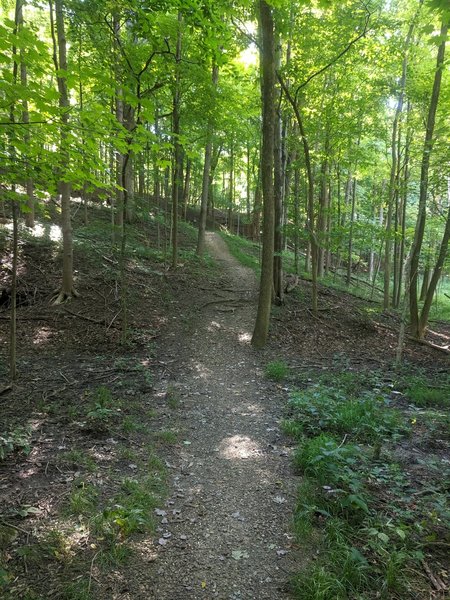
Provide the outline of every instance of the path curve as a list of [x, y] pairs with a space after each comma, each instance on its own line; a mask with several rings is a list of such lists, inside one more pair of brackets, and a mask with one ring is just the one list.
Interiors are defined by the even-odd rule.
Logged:
[[153, 598], [157, 600], [195, 600], [199, 599], [242, 600], [274, 600], [288, 597], [287, 581], [299, 568], [300, 558], [294, 546], [291, 528], [292, 515], [298, 480], [292, 472], [289, 453], [279, 427], [283, 409], [281, 393], [263, 377], [264, 362], [249, 344], [256, 311], [257, 283], [253, 271], [239, 264], [230, 254], [225, 242], [218, 234], [210, 232], [207, 236], [208, 251], [221, 265], [227, 281], [225, 288], [236, 292], [218, 292], [222, 298], [239, 298], [237, 307], [233, 302], [210, 304], [201, 308], [195, 330], [183, 353], [189, 358], [181, 377], [171, 383], [180, 398], [179, 417], [183, 440], [171, 465], [171, 496], [163, 510], [168, 514], [160, 516], [158, 557], [154, 564]]

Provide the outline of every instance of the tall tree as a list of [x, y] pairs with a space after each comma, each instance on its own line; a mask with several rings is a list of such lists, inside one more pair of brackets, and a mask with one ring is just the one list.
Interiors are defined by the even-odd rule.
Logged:
[[262, 46], [261, 51], [262, 95], [263, 104], [262, 111], [262, 146], [261, 161], [263, 208], [263, 244], [260, 285], [258, 307], [255, 325], [252, 338], [252, 345], [258, 348], [263, 347], [267, 340], [269, 328], [273, 283], [274, 224], [274, 187], [273, 174], [274, 162], [275, 96], [275, 60], [274, 23], [272, 10], [265, 0], [259, 0], [259, 17]]
[[[61, 205], [61, 223], [63, 239], [63, 259], [62, 282], [61, 288], [55, 300], [55, 304], [59, 304], [77, 295], [73, 281], [73, 246], [70, 199], [71, 185], [67, 173], [70, 162], [69, 139], [69, 118], [70, 102], [67, 84], [67, 48], [62, 0], [55, 0], [55, 12], [53, 8], [53, 1], [49, 0], [50, 10], [51, 28], [53, 43], [53, 58], [58, 88], [61, 126], [60, 131], [60, 143], [58, 169], [59, 178], [58, 187]], [[56, 19], [56, 30], [55, 28], [54, 11]]]
[[441, 42], [438, 48], [436, 68], [434, 76], [433, 87], [428, 112], [425, 137], [423, 148], [421, 167], [419, 205], [414, 239], [411, 252], [409, 294], [410, 292], [410, 316], [412, 335], [423, 339], [425, 328], [420, 322], [418, 300], [418, 279], [419, 261], [425, 230], [430, 161], [433, 146], [436, 115], [440, 94], [445, 55], [445, 48], [447, 39], [448, 21], [442, 21], [440, 36]]

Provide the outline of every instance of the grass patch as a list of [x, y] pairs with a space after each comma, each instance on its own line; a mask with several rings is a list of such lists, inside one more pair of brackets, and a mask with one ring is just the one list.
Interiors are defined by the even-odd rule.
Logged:
[[450, 408], [450, 387], [430, 387], [422, 381], [418, 381], [417, 383], [410, 386], [406, 391], [406, 395], [417, 407], [435, 407]]
[[72, 449], [62, 454], [58, 457], [58, 461], [60, 464], [70, 468], [77, 469], [82, 468], [89, 472], [95, 472], [96, 468], [96, 463], [94, 459], [84, 450], [76, 449]]
[[172, 430], [159, 430], [161, 431], [155, 432], [154, 437], [155, 441], [165, 445], [170, 445], [178, 443], [178, 433]]
[[289, 367], [284, 361], [278, 360], [270, 362], [266, 365], [265, 371], [265, 375], [267, 378], [278, 382], [284, 380], [288, 376], [289, 372]]
[[[306, 389], [293, 393], [290, 401], [291, 417], [283, 423], [284, 430], [300, 442], [294, 457], [297, 468], [304, 476], [299, 492], [295, 514], [294, 529], [300, 543], [310, 543], [313, 538], [320, 548], [319, 558], [293, 581], [295, 597], [303, 600], [320, 600], [380, 598], [414, 598], [417, 575], [407, 576], [410, 572], [421, 573], [420, 561], [431, 540], [450, 539], [449, 510], [445, 492], [446, 481], [441, 482], [437, 473], [435, 482], [426, 489], [426, 493], [416, 496], [410, 474], [394, 459], [397, 443], [406, 441], [411, 434], [411, 425], [409, 417], [393, 407], [387, 387], [374, 376], [346, 373], [324, 375]], [[433, 465], [427, 463], [427, 468], [430, 473]]]
[[243, 265], [252, 269], [257, 273], [260, 273], [259, 245], [239, 236], [232, 235], [226, 232], [220, 232], [221, 236], [227, 244], [231, 254]]

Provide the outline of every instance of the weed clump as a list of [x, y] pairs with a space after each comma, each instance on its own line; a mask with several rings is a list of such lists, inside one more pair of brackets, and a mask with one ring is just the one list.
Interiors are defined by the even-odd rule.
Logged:
[[267, 378], [277, 382], [284, 380], [288, 376], [289, 372], [289, 367], [284, 361], [278, 360], [270, 362], [266, 365], [265, 374]]
[[[306, 389], [294, 392], [290, 400], [291, 417], [283, 423], [283, 429], [300, 443], [293, 459], [304, 478], [299, 490], [294, 527], [299, 540], [319, 539], [320, 558], [293, 581], [295, 596], [301, 600], [328, 600], [377, 597], [384, 598], [415, 597], [405, 573], [423, 558], [422, 545], [450, 534], [443, 525], [446, 513], [439, 490], [433, 489], [411, 505], [411, 485], [404, 470], [395, 460], [392, 449], [410, 435], [411, 423], [405, 415], [393, 408], [388, 391], [381, 382], [365, 381], [361, 375], [345, 373], [331, 377], [328, 373]], [[425, 514], [441, 515], [433, 522], [423, 518]]]

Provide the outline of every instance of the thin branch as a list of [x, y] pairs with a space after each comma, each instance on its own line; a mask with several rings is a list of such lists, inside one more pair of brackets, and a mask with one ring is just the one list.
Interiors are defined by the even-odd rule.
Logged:
[[343, 56], [350, 50], [353, 45], [357, 43], [360, 39], [364, 37], [367, 31], [369, 22], [372, 15], [372, 13], [367, 11], [363, 31], [359, 35], [349, 42], [347, 46], [326, 65], [311, 75], [301, 84], [297, 88], [294, 95], [295, 101], [297, 101], [298, 95], [301, 89], [302, 89], [312, 80], [327, 70], [332, 66]]

